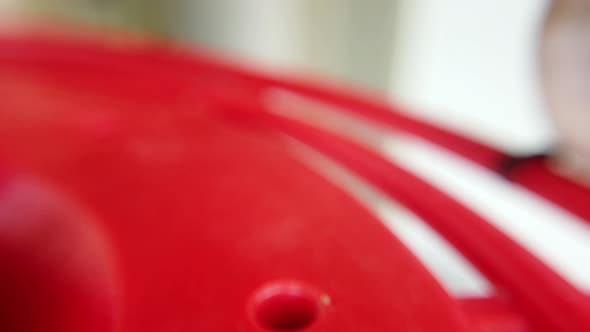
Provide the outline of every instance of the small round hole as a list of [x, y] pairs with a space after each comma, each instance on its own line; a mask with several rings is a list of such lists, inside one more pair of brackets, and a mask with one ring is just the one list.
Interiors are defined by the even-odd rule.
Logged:
[[254, 309], [255, 318], [260, 325], [265, 328], [272, 331], [297, 331], [302, 330], [308, 327], [318, 318], [319, 312], [319, 306], [317, 296], [312, 292], [298, 284], [285, 284], [283, 285], [276, 285], [268, 287], [259, 292], [257, 298]]

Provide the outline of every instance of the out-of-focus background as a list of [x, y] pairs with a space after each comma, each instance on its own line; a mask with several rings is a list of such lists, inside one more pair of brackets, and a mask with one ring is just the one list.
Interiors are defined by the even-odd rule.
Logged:
[[[547, 0], [193, 0], [0, 0], [0, 19], [19, 21], [28, 19], [69, 21], [120, 28], [176, 40], [270, 69], [320, 76], [330, 80], [341, 81], [388, 96], [415, 116], [424, 118], [511, 152], [524, 153], [543, 151], [551, 144], [554, 134], [543, 107], [537, 70], [537, 39]], [[464, 162], [419, 142], [393, 142], [391, 149], [401, 164], [415, 171], [470, 206], [479, 210], [500, 228], [518, 240], [580, 288], [590, 289], [590, 266], [578, 263], [590, 261], [590, 231], [572, 216], [546, 204], [527, 193], [502, 182], [481, 170], [467, 167]], [[490, 291], [488, 284], [439, 238], [415, 218], [399, 208], [379, 203], [377, 209], [395, 233], [399, 235], [454, 294], [484, 294]]]
[[536, 82], [536, 38], [542, 13], [548, 1], [530, 0], [513, 1], [455, 0], [216, 0], [0, 0], [0, 9], [5, 17], [21, 17], [50, 18], [117, 27], [155, 34], [223, 52], [247, 61], [256, 62], [268, 67], [318, 73], [337, 80], [346, 80], [388, 95], [416, 112], [467, 132], [474, 136], [514, 150], [528, 151], [543, 148], [552, 138], [550, 127], [542, 110]]

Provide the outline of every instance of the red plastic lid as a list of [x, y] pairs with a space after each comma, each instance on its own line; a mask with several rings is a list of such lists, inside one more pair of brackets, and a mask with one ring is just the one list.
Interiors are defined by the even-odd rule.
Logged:
[[[270, 76], [205, 56], [147, 42], [126, 44], [23, 36], [0, 39], [0, 158], [5, 176], [0, 188], [0, 220], [12, 221], [0, 224], [0, 273], [0, 291], [8, 296], [0, 297], [0, 329], [36, 331], [470, 331], [516, 332], [535, 331], [590, 331], [590, 302], [587, 298], [523, 248], [487, 223], [484, 219], [425, 182], [351, 140], [267, 111], [262, 100], [267, 92], [277, 87], [431, 140], [499, 173], [511, 157], [490, 147], [398, 113], [386, 103], [345, 90]], [[419, 215], [466, 256], [495, 286], [502, 299], [457, 300], [450, 297], [412, 254], [368, 210], [305, 164], [294, 152], [282, 133], [286, 133], [336, 160]], [[584, 217], [588, 212], [590, 190], [551, 173], [540, 160], [511, 168], [508, 177]]]
[[[2, 249], [2, 256], [26, 255], [26, 259], [7, 261], [0, 269], [11, 271], [22, 283], [0, 280], [19, 294], [33, 287], [36, 294], [44, 294], [35, 305], [23, 306], [5, 322], [23, 321], [41, 322], [30, 331], [261, 331], [266, 330], [355, 331], [471, 331], [463, 312], [418, 261], [384, 226], [355, 201], [296, 159], [283, 139], [274, 132], [258, 127], [243, 127], [212, 109], [194, 93], [197, 87], [179, 76], [160, 75], [157, 68], [149, 72], [134, 72], [108, 65], [130, 50], [107, 50], [91, 45], [101, 56], [84, 58], [88, 45], [44, 43], [46, 54], [23, 52], [36, 59], [28, 63], [0, 62], [0, 156], [16, 174], [28, 174], [41, 189], [71, 197], [51, 204], [59, 207], [54, 217], [38, 216], [37, 224], [59, 221], [64, 226], [52, 229], [45, 247], [25, 242]], [[53, 242], [63, 243], [67, 252], [84, 252], [85, 242], [70, 239], [71, 232], [79, 227], [93, 234], [107, 258], [85, 256], [88, 263], [66, 273], [74, 282], [53, 281], [50, 277], [68, 266], [68, 261], [51, 259]], [[27, 196], [3, 186], [6, 207], [14, 197], [25, 201], [16, 207], [0, 209], [1, 219], [14, 219], [18, 225], [24, 209], [39, 210], [35, 194]], [[98, 304], [84, 282], [90, 268], [111, 299]], [[92, 215], [92, 223], [85, 218], [76, 218], [77, 226], [62, 211], [82, 209]], [[50, 65], [43, 60], [64, 55], [63, 64]], [[1, 235], [9, 236], [18, 229], [5, 226]], [[80, 56], [84, 61], [69, 61], [71, 55]], [[143, 56], [133, 56], [134, 61], [144, 61]], [[22, 181], [15, 177], [12, 187]]]

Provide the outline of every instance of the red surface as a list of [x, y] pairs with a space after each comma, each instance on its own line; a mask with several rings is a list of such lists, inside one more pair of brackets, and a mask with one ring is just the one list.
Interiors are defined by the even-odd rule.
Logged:
[[[494, 148], [432, 124], [409, 117], [388, 102], [376, 97], [357, 92], [345, 87], [328, 86], [302, 79], [286, 79], [256, 72], [239, 66], [231, 65], [208, 56], [191, 54], [175, 49], [135, 40], [131, 47], [115, 53], [108, 43], [89, 42], [77, 39], [77, 43], [48, 41], [25, 36], [18, 38], [4, 38], [3, 51], [0, 56], [5, 62], [56, 67], [62, 72], [65, 65], [70, 71], [78, 66], [95, 68], [93, 74], [98, 88], [118, 90], [117, 83], [107, 79], [109, 73], [133, 73], [137, 80], [152, 80], [156, 77], [164, 81], [190, 81], [194, 84], [201, 84], [214, 90], [221, 89], [229, 95], [247, 95], [253, 97], [262, 93], [268, 88], [283, 88], [323, 102], [340, 107], [342, 111], [354, 113], [392, 128], [425, 138], [478, 164], [502, 175], [502, 165], [510, 156]], [[511, 172], [509, 179], [570, 211], [590, 223], [590, 188], [576, 183], [558, 174], [541, 160], [531, 161], [535, 172]], [[171, 86], [148, 91], [166, 98], [179, 93], [185, 97], [184, 91], [177, 91], [178, 85], [171, 82]], [[135, 92], [141, 95], [146, 93], [145, 86], [137, 88]], [[120, 48], [120, 40], [113, 44]], [[100, 82], [101, 77], [109, 82]]]
[[[9, 62], [0, 62], [0, 157], [14, 174], [29, 174], [41, 188], [51, 187], [74, 200], [70, 204], [90, 212], [105, 235], [102, 247], [113, 270], [111, 289], [114, 303], [103, 303], [100, 309], [113, 314], [99, 319], [101, 326], [111, 324], [113, 331], [259, 331], [265, 328], [252, 312], [253, 299], [264, 285], [288, 279], [303, 285], [318, 308], [308, 331], [471, 331], [462, 311], [400, 242], [361, 206], [293, 158], [280, 138], [267, 130], [241, 128], [214, 114], [193, 97], [175, 98], [174, 93], [194, 89], [180, 80], [170, 87], [151, 72], [149, 82], [144, 75], [121, 74], [115, 70], [98, 71], [93, 65], [58, 68], [15, 65]], [[76, 311], [30, 331], [81, 331]], [[274, 310], [292, 312], [286, 319], [315, 308], [296, 298], [276, 301]], [[16, 258], [21, 252], [44, 261], [52, 245], [39, 246], [4, 249], [3, 254]], [[64, 261], [57, 261], [31, 272], [30, 278], [44, 279], [67, 268]], [[52, 309], [51, 301], [61, 298], [58, 286], [41, 282], [40, 289], [47, 292], [48, 305], [43, 301], [37, 304]], [[31, 321], [43, 321], [44, 313], [22, 310], [9, 317]], [[19, 265], [4, 265], [0, 269], [30, 275]], [[262, 309], [262, 323], [274, 317], [270, 309]], [[18, 218], [17, 213], [1, 210], [2, 218]], [[16, 230], [9, 226], [1, 231], [8, 237]], [[61, 225], [67, 225], [70, 219], [55, 216]], [[87, 254], [88, 263], [97, 264], [97, 258]], [[22, 295], [26, 287], [15, 287], [16, 295]], [[65, 241], [60, 234], [53, 234], [55, 242]], [[31, 198], [27, 201], [33, 208], [37, 202]], [[74, 244], [70, 250], [84, 252]], [[85, 229], [85, 219], [76, 218]]]
[[56, 330], [48, 327], [60, 326], [61, 331], [108, 331], [113, 321], [113, 281], [112, 270], [102, 233], [88, 213], [68, 203], [66, 199], [26, 178], [18, 177], [3, 183], [0, 193], [0, 326], [2, 331], [37, 331]]
[[[432, 140], [493, 170], [507, 157], [494, 149], [442, 129], [395, 113], [388, 104], [349, 91], [278, 79], [209, 58], [147, 43], [126, 47], [76, 40], [59, 41], [19, 36], [0, 41], [0, 158], [8, 175], [1, 188], [0, 220], [16, 220], [0, 230], [0, 271], [12, 271], [0, 280], [3, 293], [25, 302], [0, 300], [0, 330], [11, 330], [10, 324], [39, 323], [25, 327], [27, 331], [255, 331], [270, 330], [349, 331], [480, 331], [501, 332], [590, 330], [588, 299], [526, 251], [494, 229], [481, 218], [417, 178], [351, 142], [289, 120], [266, 116], [260, 99], [267, 88], [282, 87]], [[404, 246], [359, 204], [306, 167], [292, 155], [276, 129], [284, 131], [327, 153], [411, 208], [445, 236], [493, 282], [503, 297], [500, 301], [452, 300]], [[553, 174], [545, 166], [529, 163], [512, 170], [511, 179], [547, 197], [583, 217], [588, 215], [588, 189]], [[74, 259], [55, 259], [50, 248], [67, 241], [69, 246], [57, 256]], [[30, 184], [32, 195], [10, 189], [23, 181]], [[16, 234], [44, 241], [6, 241]], [[16, 200], [19, 209], [1, 207]], [[35, 300], [31, 301], [29, 285], [35, 285]], [[68, 280], [66, 287], [53, 281]]]
[[352, 142], [304, 124], [278, 116], [269, 114], [262, 116], [261, 112], [260, 119], [325, 153], [357, 173], [388, 195], [400, 202], [428, 223], [451, 243], [495, 285], [501, 295], [506, 297], [525, 314], [528, 320], [537, 328], [544, 328], [550, 331], [590, 331], [590, 299], [515, 242], [499, 231], [481, 217], [431, 185], [374, 153]]
[[488, 332], [500, 331], [507, 332], [529, 332], [534, 331], [530, 323], [522, 317], [522, 313], [518, 312], [514, 307], [504, 299], [492, 298], [467, 298], [461, 300], [461, 307], [468, 315], [476, 327], [477, 331]]

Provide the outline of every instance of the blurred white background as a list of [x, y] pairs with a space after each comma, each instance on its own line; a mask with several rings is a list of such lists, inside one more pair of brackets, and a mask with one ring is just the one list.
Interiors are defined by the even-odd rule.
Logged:
[[321, 74], [328, 78], [347, 81], [388, 95], [411, 111], [458, 129], [478, 138], [515, 151], [543, 150], [554, 136], [542, 110], [536, 78], [536, 39], [540, 22], [547, 0], [496, 1], [474, 0], [177, 0], [80, 0], [76, 1], [52, 0], [0, 0], [0, 10], [7, 18], [12, 13], [49, 17], [72, 18], [78, 20], [142, 30], [174, 38], [268, 67]]
[[536, 82], [536, 41], [540, 20], [547, 1], [529, 0], [516, 1], [422, 0], [388, 1], [328, 0], [286, 1], [264, 0], [191, 1], [192, 10], [181, 4], [178, 12], [183, 14], [175, 28], [180, 35], [201, 45], [231, 52], [269, 66], [321, 73], [336, 79], [344, 79], [386, 93], [415, 112], [511, 150], [524, 151], [543, 149], [552, 139], [551, 129], [542, 110]]

